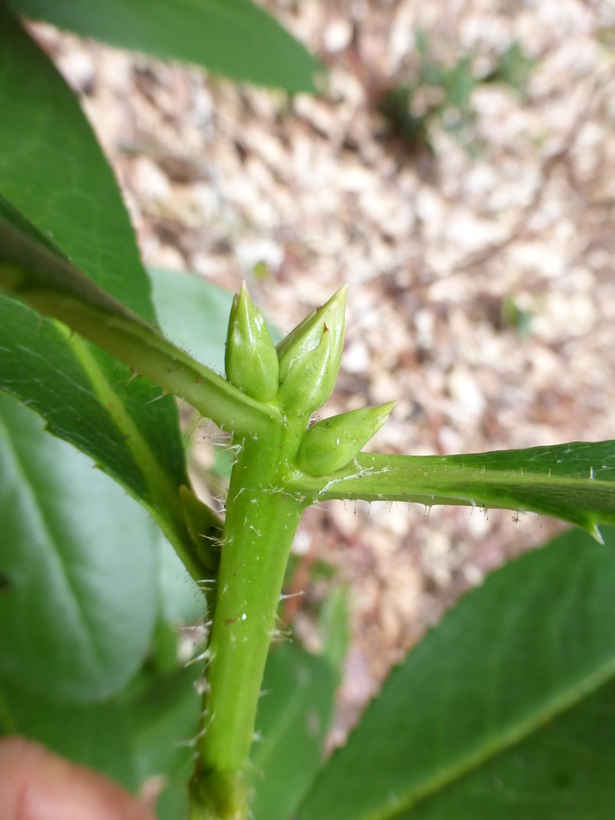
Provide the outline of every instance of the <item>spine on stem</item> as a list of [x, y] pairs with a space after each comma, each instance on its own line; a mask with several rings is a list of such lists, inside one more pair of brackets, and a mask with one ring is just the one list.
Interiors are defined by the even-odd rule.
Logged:
[[304, 505], [289, 494], [281, 493], [275, 486], [285, 448], [281, 436], [273, 434], [265, 440], [246, 440], [235, 464], [229, 491], [218, 578], [215, 614], [207, 657], [207, 689], [204, 696], [199, 745], [199, 759], [191, 791], [193, 820], [244, 820], [247, 815], [247, 794], [245, 772], [253, 737], [255, 717], [262, 677], [271, 640], [276, 628], [276, 617], [288, 556]]

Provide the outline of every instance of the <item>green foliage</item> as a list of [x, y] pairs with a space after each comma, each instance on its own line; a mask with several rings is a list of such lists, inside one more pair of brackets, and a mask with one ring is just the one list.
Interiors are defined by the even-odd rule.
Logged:
[[336, 686], [336, 668], [324, 657], [311, 655], [291, 645], [283, 645], [271, 653], [264, 675], [256, 726], [256, 738], [251, 757], [253, 767], [252, 780], [255, 791], [252, 808], [255, 817], [270, 820], [288, 820], [293, 814], [322, 764], [324, 739], [332, 716], [333, 697]]
[[505, 84], [518, 92], [523, 93], [536, 62], [525, 55], [519, 43], [514, 41], [504, 53], [500, 55], [497, 63], [493, 70], [480, 80], [484, 82], [497, 82]]
[[279, 386], [279, 364], [276, 350], [266, 325], [265, 319], [261, 311], [254, 306], [244, 282], [240, 292], [234, 298], [230, 312], [225, 358], [225, 369], [227, 380], [258, 401], [269, 401], [277, 394]]
[[301, 820], [326, 817], [330, 820], [397, 818], [504, 817], [606, 817], [613, 806], [612, 756], [615, 749], [615, 717], [611, 704], [615, 673], [615, 530], [605, 530], [606, 545], [599, 545], [577, 530], [555, 538], [548, 546], [517, 559], [490, 576], [482, 587], [467, 595], [391, 674], [378, 699], [372, 702], [344, 748], [336, 752], [299, 812]]
[[44, 433], [39, 417], [7, 396], [0, 393], [0, 506], [2, 510], [2, 537], [0, 541], [0, 565], [6, 588], [0, 597], [0, 673], [34, 693], [74, 701], [91, 700], [109, 695], [121, 688], [134, 673], [148, 649], [154, 625], [157, 603], [154, 527], [121, 488], [93, 468], [91, 461], [67, 444]]
[[223, 74], [235, 79], [284, 88], [290, 92], [315, 91], [314, 78], [321, 69], [320, 64], [272, 18], [248, 0], [122, 0], [108, 0], [103, 4], [94, 0], [9, 0], [9, 5], [14, 11], [35, 19], [44, 20], [83, 36], [102, 40], [116, 46], [152, 54], [157, 57], [201, 64], [216, 73]]
[[140, 784], [135, 760], [132, 753], [129, 723], [126, 713], [116, 701], [93, 702], [85, 704], [60, 702], [27, 692], [21, 685], [0, 679], [0, 691], [10, 723], [3, 729], [6, 734], [19, 734], [38, 741], [59, 754], [73, 761], [93, 768], [114, 779], [128, 789], [136, 791]]
[[[557, 447], [445, 457], [390, 456], [358, 452], [388, 416], [390, 405], [335, 417], [309, 428], [309, 417], [333, 391], [343, 349], [345, 288], [274, 346], [244, 287], [231, 317], [226, 379], [222, 377], [225, 331], [234, 300], [196, 278], [152, 270], [153, 290], [138, 257], [131, 225], [114, 178], [75, 99], [53, 66], [5, 8], [0, 7], [0, 421], [0, 733], [22, 733], [137, 790], [154, 777], [161, 787], [159, 820], [245, 819], [250, 808], [257, 820], [511, 817], [606, 818], [612, 813], [615, 718], [611, 704], [615, 671], [615, 532], [605, 528], [605, 546], [574, 530], [501, 569], [461, 601], [393, 673], [346, 745], [321, 770], [324, 741], [348, 640], [345, 592], [338, 592], [320, 611], [324, 653], [316, 657], [289, 643], [268, 654], [293, 538], [304, 507], [328, 498], [391, 499], [529, 510], [560, 517], [599, 537], [598, 524], [615, 524], [615, 442], [573, 443]], [[244, 0], [105, 4], [11, 0], [11, 8], [121, 45], [206, 64], [215, 71], [292, 89], [309, 88], [316, 63], [264, 13]], [[196, 497], [189, 483], [174, 394], [234, 438], [225, 524]], [[411, 90], [394, 89], [395, 105], [409, 132], [426, 134], [431, 115], [453, 125], [471, 115], [472, 69], [467, 57], [446, 69], [431, 58], [423, 39], [419, 83], [440, 90], [439, 100], [422, 120], [412, 120]], [[514, 44], [485, 81], [523, 83], [530, 66]]]
[[[47, 58], [0, 4], [0, 179], [0, 215], [34, 235], [43, 235], [60, 254], [72, 259], [89, 278], [149, 323], [154, 320], [149, 281], [139, 259], [133, 231], [112, 172], [75, 97]], [[176, 408], [171, 397], [159, 399], [160, 389], [143, 379], [131, 379], [132, 372], [99, 348], [71, 337], [64, 328], [39, 316], [7, 296], [0, 296], [0, 387], [29, 405], [45, 418], [49, 430], [85, 452], [147, 506], [158, 509], [158, 518], [177, 542], [183, 539], [172, 492], [187, 481]]]

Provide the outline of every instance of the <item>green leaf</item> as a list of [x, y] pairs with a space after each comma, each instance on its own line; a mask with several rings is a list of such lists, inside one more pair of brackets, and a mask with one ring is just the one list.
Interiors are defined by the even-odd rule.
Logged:
[[236, 79], [283, 88], [290, 92], [315, 91], [314, 76], [321, 68], [320, 64], [267, 13], [247, 0], [108, 0], [104, 3], [87, 0], [8, 0], [13, 10], [35, 19], [40, 19], [71, 30], [82, 36], [103, 40], [118, 47], [149, 53], [161, 58], [191, 62], [203, 65], [214, 72]]
[[490, 508], [502, 508], [548, 515], [583, 527], [599, 540], [598, 524], [615, 524], [615, 441], [573, 442], [564, 445], [474, 454], [437, 457], [396, 456], [360, 454], [351, 465], [322, 479], [300, 475], [290, 479], [287, 489], [311, 495], [320, 500], [335, 498], [375, 500], [380, 499], [414, 501], [428, 505], [443, 504], [469, 505]]
[[40, 695], [31, 695], [20, 686], [0, 678], [0, 698], [10, 712], [12, 722], [10, 733], [18, 734], [41, 743], [58, 754], [75, 762], [92, 768], [112, 778], [131, 791], [136, 791], [140, 785], [131, 744], [130, 728], [125, 710], [115, 701], [87, 704], [62, 704], [48, 700]]
[[479, 770], [400, 816], [409, 820], [491, 820], [496, 817], [500, 820], [544, 820], [549, 817], [559, 820], [611, 820], [615, 796], [614, 780], [615, 740], [615, 681], [611, 681], [570, 710], [542, 727], [526, 740], [486, 764]]
[[206, 604], [202, 591], [188, 573], [174, 550], [163, 534], [158, 532], [161, 600], [162, 617], [167, 621], [174, 624], [181, 623], [193, 623], [201, 619], [205, 612]]
[[121, 488], [93, 468], [91, 461], [68, 445], [46, 434], [37, 416], [8, 397], [0, 394], [0, 575], [5, 579], [0, 601], [0, 672], [25, 689], [52, 697], [82, 701], [105, 697], [123, 686], [135, 672], [147, 650], [154, 625], [158, 600], [156, 585], [156, 537], [153, 525]]
[[255, 820], [287, 820], [294, 812], [322, 763], [324, 739], [332, 714], [334, 692], [337, 684], [337, 675], [326, 658], [312, 655], [292, 645], [284, 645], [273, 651], [269, 656], [262, 686], [263, 696], [260, 700], [257, 714], [256, 731], [257, 740], [252, 751], [254, 798], [251, 807]]
[[[612, 701], [615, 655], [615, 530], [605, 529], [606, 545], [597, 544], [581, 531], [567, 532], [540, 550], [522, 556], [488, 578], [484, 586], [468, 594], [392, 673], [378, 698], [369, 705], [358, 728], [351, 735], [346, 746], [335, 753], [298, 814], [301, 820], [384, 820], [388, 818], [477, 818], [510, 817], [609, 818], [615, 798], [615, 722]], [[552, 805], [548, 797], [559, 791]]]
[[324, 654], [337, 676], [337, 681], [341, 681], [344, 664], [351, 638], [349, 625], [348, 604], [349, 590], [345, 587], [337, 587], [325, 600], [320, 613], [319, 626], [324, 646]]
[[133, 700], [126, 701], [126, 709], [130, 718], [132, 741], [139, 781], [143, 783], [150, 777], [164, 777], [165, 788], [158, 801], [157, 813], [160, 820], [183, 820], [187, 816], [188, 796], [187, 784], [194, 768], [195, 737], [197, 733], [202, 705], [194, 686], [201, 673], [196, 664], [167, 676], [158, 678], [146, 691]]
[[[43, 235], [46, 255], [50, 245], [79, 265], [86, 275], [149, 323], [154, 319], [147, 276], [139, 260], [132, 227], [111, 170], [76, 99], [48, 58], [16, 23], [4, 6], [0, 8], [0, 216], [30, 237]], [[70, 339], [66, 329], [35, 314], [13, 299], [0, 296], [0, 388], [28, 404], [47, 420], [49, 430], [83, 450], [152, 511], [175, 545], [188, 560], [192, 542], [184, 524], [177, 488], [187, 481], [176, 407], [171, 396], [160, 399], [160, 390], [144, 379], [132, 379], [131, 371], [104, 352], [78, 339]], [[0, 252], [5, 246], [6, 234], [0, 242]]]
[[143, 668], [124, 691], [101, 703], [83, 705], [58, 703], [39, 695], [33, 696], [17, 685], [0, 677], [0, 734], [19, 734], [41, 743], [55, 752], [76, 762], [100, 771], [135, 793], [152, 777], [161, 778], [164, 789], [159, 799], [157, 815], [162, 820], [184, 820], [187, 813], [187, 782], [191, 774], [194, 749], [187, 743], [197, 732], [201, 706], [194, 684], [201, 672], [194, 666], [166, 675], [152, 675]]
[[133, 230], [112, 170], [108, 164], [76, 97], [47, 56], [23, 30], [4, 6], [0, 7], [0, 194], [95, 282], [148, 322], [155, 321], [148, 278], [141, 264]]

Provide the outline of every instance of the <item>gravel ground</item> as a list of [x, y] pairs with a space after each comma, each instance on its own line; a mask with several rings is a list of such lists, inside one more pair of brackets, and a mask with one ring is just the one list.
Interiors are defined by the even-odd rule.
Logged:
[[[329, 67], [328, 88], [319, 98], [237, 86], [196, 69], [162, 64], [37, 26], [32, 30], [76, 90], [121, 182], [146, 263], [191, 271], [232, 290], [245, 278], [260, 305], [284, 332], [346, 282], [350, 283], [346, 343], [339, 386], [323, 415], [396, 399], [392, 419], [368, 447], [392, 453], [439, 454], [615, 438], [615, 281], [609, 268], [615, 239], [611, 224], [615, 205], [615, 5], [606, 2], [458, 0], [368, 2], [364, 0], [273, 0], [265, 4]], [[307, 594], [289, 600], [286, 616], [308, 646], [319, 646], [312, 613], [331, 586], [348, 585], [352, 636], [331, 744], [339, 743], [387, 672], [456, 599], [509, 557], [537, 545], [561, 528], [552, 520], [506, 512], [432, 508], [383, 503], [345, 508], [341, 502], [308, 511], [295, 544], [299, 567], [292, 587]], [[396, 119], [383, 112], [404, 86], [416, 89]], [[195, 473], [212, 459], [206, 444], [195, 455]], [[334, 578], [324, 577], [323, 561], [335, 569]]]

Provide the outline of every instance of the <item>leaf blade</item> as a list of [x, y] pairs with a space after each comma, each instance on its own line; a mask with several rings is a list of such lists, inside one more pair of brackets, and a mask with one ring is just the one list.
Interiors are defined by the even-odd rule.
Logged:
[[260, 700], [257, 715], [256, 734], [259, 739], [253, 746], [251, 759], [255, 769], [253, 780], [255, 795], [251, 810], [256, 820], [285, 820], [292, 816], [322, 763], [324, 739], [332, 715], [334, 694], [337, 684], [337, 675], [325, 657], [312, 655], [292, 645], [286, 645], [272, 651], [267, 662], [262, 688], [267, 695]]
[[122, 708], [113, 699], [100, 703], [78, 704], [66, 704], [48, 700], [40, 695], [34, 696], [13, 683], [0, 678], [0, 696], [10, 708], [14, 725], [14, 733], [38, 742], [69, 760], [96, 770], [115, 780], [129, 790], [135, 792], [139, 786], [127, 718]]
[[541, 820], [547, 816], [564, 820], [607, 820], [612, 815], [613, 797], [613, 772], [615, 757], [615, 684], [612, 680], [576, 706], [540, 729], [533, 735], [454, 785], [400, 816], [402, 820], [441, 820], [451, 817], [461, 820], [489, 820], [495, 816], [500, 820], [512, 820], [521, 816], [526, 820]]
[[606, 546], [599, 545], [577, 530], [566, 533], [541, 550], [525, 555], [493, 574], [481, 588], [467, 595], [395, 670], [383, 688], [381, 696], [371, 703], [346, 747], [336, 752], [299, 813], [301, 820], [325, 816], [331, 820], [380, 820], [397, 817], [414, 817], [413, 808], [539, 730], [546, 720], [556, 717], [615, 676], [615, 635], [610, 627], [615, 615], [615, 531], [605, 531]]
[[201, 64], [213, 71], [233, 78], [286, 89], [291, 92], [316, 91], [313, 76], [320, 68], [319, 63], [266, 12], [247, 0], [146, 0], [107, 0], [104, 6], [91, 0], [66, 0], [61, 4], [48, 0], [11, 0], [10, 5], [15, 11], [36, 19], [41, 19], [84, 36], [102, 40], [121, 48], [145, 52], [164, 59], [178, 60]]
[[134, 233], [113, 173], [75, 96], [51, 61], [3, 6], [0, 10], [0, 106], [3, 114], [0, 124], [0, 194], [96, 283], [148, 322], [155, 320], [151, 301], [149, 280], [140, 261]]
[[108, 478], [93, 470], [90, 460], [65, 443], [48, 435], [33, 412], [0, 394], [0, 513], [2, 520], [0, 546], [0, 570], [8, 585], [0, 598], [0, 669], [4, 676], [28, 691], [63, 700], [84, 702], [105, 697], [121, 688], [135, 672], [148, 648], [155, 621], [158, 598], [156, 587], [156, 536], [153, 524], [139, 514], [133, 500]]
[[[0, 192], [0, 215], [33, 243], [35, 238], [48, 256], [49, 248], [79, 263], [93, 284], [98, 283], [146, 321], [154, 321], [148, 278], [139, 260], [133, 230], [111, 170], [73, 93], [48, 59], [2, 5], [0, 9]], [[170, 396], [150, 404], [161, 392], [145, 380], [132, 380], [130, 368], [119, 366], [115, 359], [93, 347], [81, 346], [81, 361], [58, 326], [27, 311], [12, 299], [0, 296], [2, 315], [0, 354], [0, 387], [34, 408], [48, 421], [51, 429], [85, 451], [154, 513], [174, 544], [189, 562], [192, 542], [183, 523], [178, 491], [187, 479], [176, 406]]]
[[171, 341], [220, 374], [224, 374], [224, 355], [228, 323], [233, 297], [232, 293], [215, 286], [198, 276], [157, 268], [149, 268], [153, 297], [164, 332]]

